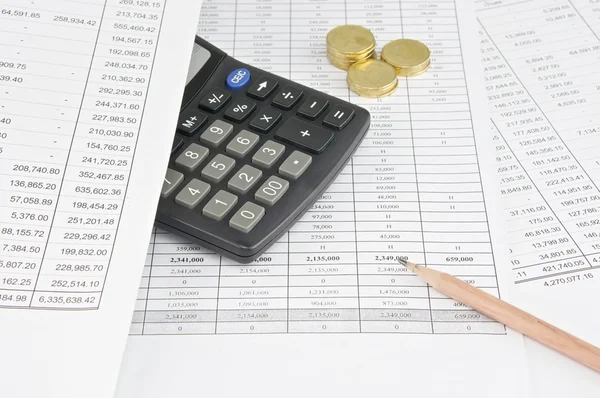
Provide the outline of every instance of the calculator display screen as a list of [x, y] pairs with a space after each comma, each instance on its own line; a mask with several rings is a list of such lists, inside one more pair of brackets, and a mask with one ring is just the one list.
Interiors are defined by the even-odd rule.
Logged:
[[187, 77], [186, 84], [190, 82], [190, 81], [200, 70], [204, 66], [211, 56], [210, 52], [196, 43], [194, 45], [192, 56], [190, 63]]

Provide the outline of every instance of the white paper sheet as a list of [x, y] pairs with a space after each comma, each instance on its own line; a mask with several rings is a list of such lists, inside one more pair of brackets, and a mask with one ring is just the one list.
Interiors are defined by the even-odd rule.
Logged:
[[183, 90], [200, 6], [199, 2], [111, 0], [33, 2], [2, 0], [0, 8], [0, 251], [0, 392], [3, 397], [104, 397], [112, 396], [125, 343], [162, 180], [148, 177], [164, 174]]
[[[238, 59], [367, 107], [372, 112], [372, 128], [351, 162], [319, 203], [260, 261], [250, 266], [240, 266], [166, 233], [156, 233], [151, 243], [116, 397], [141, 397], [188, 396], [197, 392], [213, 396], [285, 397], [328, 396], [382, 396], [394, 391], [418, 396], [523, 397], [525, 373], [522, 337], [430, 290], [396, 263], [395, 257], [408, 254], [411, 259], [458, 275], [496, 295], [506, 275], [497, 274], [495, 264], [504, 262], [503, 233], [494, 215], [497, 195], [491, 160], [493, 151], [487, 124], [473, 14], [453, 1], [364, 3], [360, 2], [276, 1], [232, 3], [206, 1], [198, 33]], [[422, 76], [402, 80], [394, 96], [377, 100], [358, 97], [348, 91], [344, 72], [329, 65], [325, 55], [325, 35], [329, 29], [348, 22], [370, 27], [378, 39], [378, 52], [386, 42], [403, 36], [424, 40], [432, 50], [432, 68]]]
[[[600, 76], [596, 67], [600, 51], [600, 28], [598, 7], [589, 1], [542, 0], [538, 1], [518, 1], [478, 2], [482, 58], [492, 121], [492, 135], [496, 144], [496, 167], [502, 183], [503, 213], [508, 222], [508, 242], [511, 249], [511, 265], [515, 291], [519, 296], [516, 304], [538, 316], [596, 345], [600, 345], [600, 317], [593, 307], [600, 299], [600, 164], [598, 155], [600, 147]], [[535, 397], [561, 397], [572, 393], [572, 386], [577, 385], [577, 397], [600, 397], [600, 377], [592, 371], [530, 341], [526, 341]]]

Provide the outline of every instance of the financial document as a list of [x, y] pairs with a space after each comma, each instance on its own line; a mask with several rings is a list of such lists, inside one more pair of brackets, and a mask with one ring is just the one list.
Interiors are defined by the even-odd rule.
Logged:
[[0, 331], [2, 395], [8, 397], [108, 397], [113, 393], [125, 342], [162, 179], [147, 177], [164, 174], [173, 135], [169, 133], [177, 120], [200, 4], [169, 1], [101, 0], [45, 2], [2, 0], [0, 6], [0, 218]]
[[[308, 396], [317, 387], [320, 395], [375, 396], [397, 388], [423, 395], [461, 391], [462, 396], [523, 396], [524, 367], [522, 338], [499, 324], [435, 292], [396, 262], [399, 256], [454, 274], [496, 296], [505, 277], [496, 265], [508, 261], [494, 207], [498, 197], [492, 166], [493, 146], [488, 127], [478, 55], [474, 14], [464, 5], [449, 1], [341, 2], [272, 0], [235, 2], [205, 1], [198, 30], [199, 34], [234, 57], [274, 73], [366, 107], [372, 113], [372, 126], [361, 147], [332, 186], [290, 232], [252, 265], [240, 265], [160, 230], [154, 232], [149, 247], [117, 397], [150, 397], [188, 395], [198, 382], [211, 395], [281, 396], [284, 386], [295, 385], [285, 396]], [[356, 23], [370, 28], [376, 36], [378, 54], [385, 42], [404, 37], [422, 40], [432, 49], [432, 67], [422, 76], [401, 80], [393, 96], [374, 100], [359, 97], [347, 90], [346, 72], [335, 68], [327, 61], [325, 36], [333, 26]], [[402, 366], [409, 365], [443, 377], [441, 382], [430, 384], [412, 372], [403, 373]], [[275, 382], [265, 384], [263, 374]], [[166, 383], [177, 375], [178, 383]], [[236, 383], [227, 382], [235, 374]]]
[[[482, 57], [491, 117], [491, 134], [495, 143], [495, 167], [500, 179], [504, 217], [507, 221], [510, 264], [515, 293], [520, 297], [515, 303], [543, 319], [596, 345], [600, 345], [600, 317], [587, 306], [600, 301], [600, 116], [600, 76], [596, 67], [600, 53], [600, 8], [592, 1], [565, 0], [541, 1], [519, 1], [477, 2]], [[600, 395], [600, 380], [597, 374], [527, 340], [535, 397], [563, 396], [569, 393], [568, 386], [578, 383], [578, 397], [596, 397]]]

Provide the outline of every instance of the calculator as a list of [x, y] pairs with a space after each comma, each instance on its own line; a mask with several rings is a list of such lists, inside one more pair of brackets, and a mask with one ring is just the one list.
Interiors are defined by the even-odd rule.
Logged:
[[196, 36], [170, 159], [162, 187], [156, 218], [157, 227], [187, 238], [210, 250], [241, 263], [253, 262], [274, 243], [308, 210], [334, 180], [357, 148], [368, 130], [370, 114], [363, 108], [238, 61], [204, 40]]

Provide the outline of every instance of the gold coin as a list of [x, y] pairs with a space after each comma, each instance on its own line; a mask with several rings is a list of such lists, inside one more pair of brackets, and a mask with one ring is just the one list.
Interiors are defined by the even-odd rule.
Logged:
[[336, 54], [348, 56], [355, 56], [359, 57], [368, 53], [375, 47], [375, 40], [374, 36], [370, 30], [358, 25], [341, 25], [329, 31], [326, 38], [327, 46], [328, 50]]
[[430, 50], [426, 45], [416, 40], [408, 39], [398, 39], [390, 42], [383, 47], [381, 54], [381, 59], [393, 66], [396, 70], [398, 75], [403, 76], [414, 76], [426, 71], [430, 64]]
[[351, 90], [359, 95], [366, 97], [376, 98], [388, 95], [394, 92], [398, 84], [395, 68], [392, 66], [380, 60], [368, 59], [368, 60], [356, 63], [351, 66], [348, 71], [347, 80], [349, 86]]

